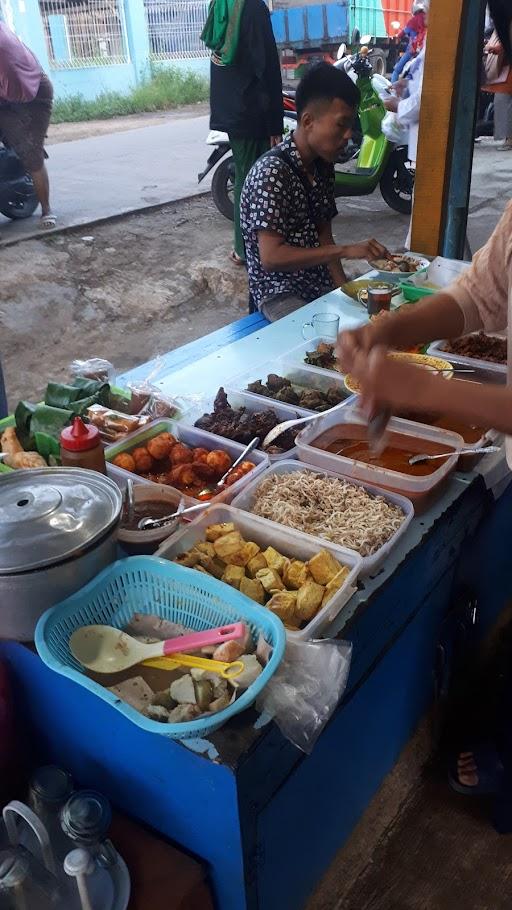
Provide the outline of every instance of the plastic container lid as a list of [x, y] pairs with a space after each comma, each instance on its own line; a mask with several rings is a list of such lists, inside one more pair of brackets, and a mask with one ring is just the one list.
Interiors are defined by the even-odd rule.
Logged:
[[57, 805], [66, 801], [73, 791], [73, 783], [71, 775], [65, 770], [54, 765], [48, 765], [38, 768], [34, 773], [30, 782], [30, 787], [35, 796], [45, 802]]
[[100, 444], [100, 436], [99, 429], [95, 426], [91, 424], [85, 424], [79, 416], [75, 416], [71, 426], [66, 427], [61, 431], [60, 440], [61, 447], [67, 451], [81, 452], [91, 450]]
[[74, 556], [106, 534], [118, 521], [122, 506], [122, 495], [116, 483], [97, 472], [78, 468], [48, 468], [14, 472], [3, 477], [0, 484], [0, 575], [27, 571], [48, 566]]

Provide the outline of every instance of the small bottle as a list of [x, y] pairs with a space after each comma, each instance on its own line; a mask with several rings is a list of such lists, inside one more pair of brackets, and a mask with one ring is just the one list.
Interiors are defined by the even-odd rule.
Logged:
[[81, 847], [87, 848], [100, 867], [107, 867], [113, 865], [117, 862], [117, 854], [107, 836], [112, 820], [112, 814], [109, 801], [103, 795], [92, 790], [81, 790], [75, 792], [69, 799], [61, 812], [61, 827], [71, 844], [70, 849]]
[[69, 843], [62, 831], [60, 821], [60, 814], [63, 807], [73, 792], [73, 783], [71, 775], [65, 770], [53, 765], [39, 767], [32, 776], [29, 787], [29, 805], [46, 827], [55, 857], [62, 861], [69, 850]]
[[75, 416], [71, 426], [65, 428], [61, 431], [60, 440], [60, 453], [63, 466], [91, 469], [106, 474], [106, 465], [104, 452], [98, 428], [90, 424], [85, 424], [79, 416]]

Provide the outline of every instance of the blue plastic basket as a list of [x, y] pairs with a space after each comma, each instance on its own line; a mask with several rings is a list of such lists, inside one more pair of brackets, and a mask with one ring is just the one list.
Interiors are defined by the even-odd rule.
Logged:
[[[117, 561], [79, 591], [44, 613], [36, 627], [35, 642], [40, 657], [51, 669], [73, 680], [107, 702], [144, 730], [174, 739], [182, 739], [205, 736], [222, 726], [227, 720], [252, 704], [278, 667], [285, 651], [286, 635], [282, 622], [269, 611], [252, 603], [248, 598], [214, 578], [156, 557], [140, 556]], [[72, 633], [82, 625], [105, 624], [120, 628], [126, 627], [135, 612], [157, 615], [166, 620], [181, 624], [195, 631], [201, 631], [242, 620], [248, 625], [255, 641], [261, 634], [272, 648], [270, 659], [258, 679], [228, 707], [214, 715], [179, 724], [164, 724], [147, 718], [103, 687], [86, 676], [80, 663], [73, 658], [68, 645]]]

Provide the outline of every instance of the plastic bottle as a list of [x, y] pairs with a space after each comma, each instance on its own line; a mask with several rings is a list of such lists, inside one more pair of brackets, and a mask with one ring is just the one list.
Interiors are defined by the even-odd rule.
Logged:
[[60, 450], [62, 466], [91, 469], [106, 474], [106, 465], [104, 452], [98, 428], [90, 424], [85, 424], [79, 416], [75, 416], [71, 426], [65, 428], [61, 431], [60, 442]]

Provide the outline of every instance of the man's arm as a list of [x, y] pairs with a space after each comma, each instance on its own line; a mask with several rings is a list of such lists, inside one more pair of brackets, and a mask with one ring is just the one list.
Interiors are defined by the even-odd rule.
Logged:
[[311, 248], [295, 246], [286, 243], [285, 238], [275, 231], [267, 230], [258, 230], [258, 238], [261, 266], [267, 271], [295, 271], [338, 262], [341, 258], [350, 259], [362, 259], [371, 260], [381, 258], [386, 258], [389, 254], [385, 247], [374, 239], [355, 244], [346, 246], [331, 244]]
[[[339, 259], [328, 263], [328, 268], [335, 286], [339, 287], [345, 283], [347, 279], [341, 263]], [[318, 231], [320, 246], [335, 246], [332, 231], [332, 225], [329, 220], [318, 226]]]

